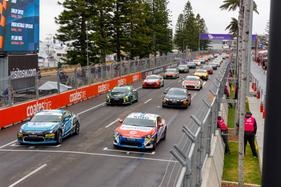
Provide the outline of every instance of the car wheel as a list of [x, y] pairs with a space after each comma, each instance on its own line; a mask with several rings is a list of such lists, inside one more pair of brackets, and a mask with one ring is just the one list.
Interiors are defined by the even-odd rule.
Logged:
[[57, 144], [61, 144], [62, 142], [62, 133], [59, 129], [56, 136], [56, 140]]
[[80, 130], [80, 126], [79, 122], [76, 122], [74, 134], [77, 135], [79, 134]]
[[138, 102], [138, 95], [136, 95], [135, 103], [136, 102]]
[[167, 129], [166, 127], [163, 135], [162, 140], [165, 140], [166, 139]]
[[157, 137], [155, 137], [155, 141], [156, 140], [153, 144], [152, 150], [155, 151], [157, 146]]

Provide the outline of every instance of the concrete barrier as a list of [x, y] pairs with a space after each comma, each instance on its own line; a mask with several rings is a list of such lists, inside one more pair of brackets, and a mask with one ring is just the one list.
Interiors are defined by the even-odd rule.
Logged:
[[219, 136], [219, 131], [216, 131], [216, 135], [212, 137], [211, 146], [211, 154], [207, 157], [203, 166], [202, 173], [202, 187], [216, 187], [221, 186], [223, 172], [224, 158], [224, 144], [220, 135]]

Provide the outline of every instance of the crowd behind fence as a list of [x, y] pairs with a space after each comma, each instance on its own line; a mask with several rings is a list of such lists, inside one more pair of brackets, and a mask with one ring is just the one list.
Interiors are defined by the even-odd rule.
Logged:
[[226, 83], [228, 73], [230, 67], [230, 63], [225, 62], [219, 71], [218, 75], [212, 83], [208, 94], [202, 102], [204, 102], [204, 107], [199, 110], [195, 115], [191, 115], [191, 119], [186, 119], [187, 123], [183, 125], [182, 131], [183, 133], [181, 138], [179, 142], [173, 148], [170, 152], [180, 163], [180, 170], [177, 181], [177, 187], [190, 187], [201, 186], [202, 182], [202, 171], [203, 165], [206, 159], [211, 151], [211, 140], [217, 128], [216, 121], [220, 107], [221, 100], [223, 96], [224, 92], [224, 86]]
[[33, 79], [35, 82], [32, 88], [28, 87], [24, 89], [16, 90], [13, 87], [13, 80], [11, 80], [11, 77], [7, 77], [0, 80], [0, 107], [12, 106], [13, 104], [25, 101], [37, 99], [44, 96], [58, 93], [73, 89], [76, 89], [83, 86], [108, 80], [124, 75], [132, 73], [145, 71], [153, 68], [168, 65], [172, 63], [178, 63], [182, 59], [187, 59], [189, 60], [194, 59], [197, 54], [201, 54], [205, 52], [194, 52], [190, 53], [170, 53], [166, 55], [143, 59], [129, 60], [118, 62], [114, 62], [102, 64], [95, 64], [88, 66], [83, 67], [77, 66], [71, 69], [59, 68], [52, 68], [54, 71], [45, 73], [44, 69], [39, 70], [37, 74]]

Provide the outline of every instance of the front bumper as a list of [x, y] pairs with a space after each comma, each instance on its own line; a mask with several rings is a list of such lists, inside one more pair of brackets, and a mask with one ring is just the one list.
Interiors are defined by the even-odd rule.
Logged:
[[117, 105], [129, 104], [130, 102], [130, 100], [129, 99], [121, 98], [107, 98], [106, 100], [106, 104]]
[[190, 85], [186, 85], [183, 87], [189, 90], [198, 90], [202, 88], [200, 86]]
[[160, 88], [161, 86], [161, 84], [159, 83], [143, 83], [142, 88]]
[[188, 106], [188, 102], [186, 101], [177, 101], [169, 100], [167, 101], [162, 101], [162, 106], [165, 107], [169, 107], [182, 108], [186, 108]]
[[124, 137], [124, 136], [119, 135], [115, 136], [117, 135], [114, 136], [113, 145], [115, 146], [124, 148], [128, 148], [145, 149], [152, 149], [153, 147], [154, 141], [155, 143], [154, 138], [135, 138]]
[[18, 131], [17, 137], [17, 141], [21, 144], [31, 144], [35, 145], [42, 144], [52, 144], [57, 143], [56, 138], [56, 137], [55, 133], [52, 133], [52, 135], [48, 134], [38, 134], [20, 133]]

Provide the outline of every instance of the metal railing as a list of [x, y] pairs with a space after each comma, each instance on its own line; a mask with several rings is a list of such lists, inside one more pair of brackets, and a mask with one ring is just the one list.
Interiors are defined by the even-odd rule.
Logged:
[[178, 177], [176, 186], [179, 187], [183, 186], [186, 187], [190, 187], [201, 186], [202, 180], [202, 168], [204, 163], [206, 159], [209, 155], [211, 151], [211, 141], [217, 128], [216, 121], [220, 107], [221, 100], [223, 96], [224, 92], [224, 86], [226, 83], [230, 63], [224, 63], [220, 69], [218, 75], [212, 83], [209, 92], [207, 96], [203, 101], [204, 105], [196, 114], [191, 115], [191, 120], [186, 119], [187, 123], [183, 125], [182, 130], [183, 134], [181, 139], [173, 148], [170, 152], [174, 157], [180, 163], [181, 167], [180, 173]]
[[180, 59], [194, 58], [198, 52], [189, 53], [189, 57], [185, 56], [188, 54], [176, 54], [172, 53], [154, 58], [132, 60], [102, 64], [96, 64], [88, 66], [83, 67], [77, 66], [74, 68], [50, 68], [53, 69], [49, 72], [43, 72], [43, 68], [34, 78], [34, 87], [27, 87], [24, 89], [18, 90], [14, 90], [12, 85], [13, 85], [11, 77], [7, 77], [1, 80], [0, 81], [0, 107], [4, 107], [11, 106], [16, 103], [37, 99], [45, 96], [63, 92], [69, 90], [79, 88], [79, 87], [108, 80], [124, 75], [137, 72], [141, 72], [158, 67], [168, 65], [172, 63], [179, 63]]

